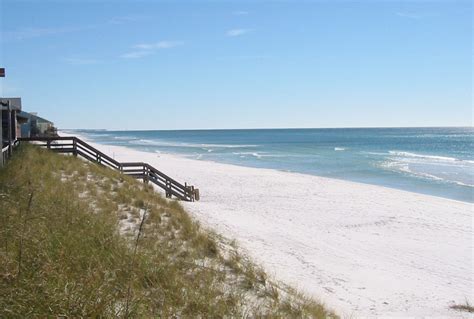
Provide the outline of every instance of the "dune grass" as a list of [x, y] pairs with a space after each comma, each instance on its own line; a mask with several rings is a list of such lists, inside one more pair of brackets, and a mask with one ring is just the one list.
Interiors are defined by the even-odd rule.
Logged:
[[450, 306], [451, 309], [464, 312], [474, 313], [474, 307], [467, 301], [463, 304], [457, 304]]
[[106, 168], [72, 157], [58, 155], [31, 145], [22, 145], [5, 168], [0, 171], [0, 318], [46, 317], [151, 317], [212, 318], [233, 317], [320, 318], [337, 317], [321, 304], [304, 296], [284, 285], [271, 280], [264, 271], [239, 252], [235, 243], [203, 228], [187, 214], [178, 202], [165, 199], [151, 187]]

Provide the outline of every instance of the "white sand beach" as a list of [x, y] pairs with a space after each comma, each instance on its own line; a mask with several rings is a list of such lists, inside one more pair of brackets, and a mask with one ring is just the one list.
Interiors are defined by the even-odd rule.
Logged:
[[448, 309], [453, 304], [474, 303], [473, 270], [473, 204], [377, 186], [267, 169], [258, 169], [182, 158], [177, 156], [136, 151], [128, 148], [90, 143], [119, 161], [145, 161], [179, 181], [194, 185], [200, 189], [201, 201], [183, 204], [200, 222], [228, 238], [235, 238], [240, 246], [275, 278], [293, 286], [322, 301], [343, 317], [388, 317], [392, 316], [413, 317], [471, 317], [467, 314]]

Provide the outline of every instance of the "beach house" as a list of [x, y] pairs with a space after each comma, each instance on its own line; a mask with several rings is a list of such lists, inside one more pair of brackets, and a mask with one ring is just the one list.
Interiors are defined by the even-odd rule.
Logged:
[[40, 137], [53, 136], [57, 136], [57, 130], [54, 126], [54, 123], [37, 115], [37, 113], [32, 112], [30, 113], [21, 111], [18, 115], [26, 120], [21, 124], [21, 137]]
[[1, 122], [0, 139], [2, 142], [1, 148], [2, 150], [2, 155], [0, 161], [0, 167], [3, 166], [7, 158], [11, 155], [13, 147], [15, 144], [18, 137], [20, 137], [21, 125], [23, 123], [25, 123], [26, 119], [18, 114], [21, 112], [21, 98], [16, 97], [14, 98], [0, 98], [1, 118]]

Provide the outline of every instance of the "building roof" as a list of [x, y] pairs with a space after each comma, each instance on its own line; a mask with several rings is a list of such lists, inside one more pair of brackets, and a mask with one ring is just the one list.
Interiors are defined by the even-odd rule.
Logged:
[[30, 119], [30, 120], [34, 120], [41, 123], [48, 123], [52, 124], [54, 123], [48, 120], [38, 116], [35, 114], [30, 113], [22, 111], [19, 114], [19, 116]]
[[53, 122], [50, 121], [41, 117], [34, 115], [32, 115], [31, 119], [41, 123], [48, 123], [52, 125], [53, 125]]

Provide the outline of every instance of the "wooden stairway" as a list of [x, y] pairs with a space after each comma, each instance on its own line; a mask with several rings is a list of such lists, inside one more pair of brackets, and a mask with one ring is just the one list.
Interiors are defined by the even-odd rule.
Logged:
[[123, 174], [142, 180], [146, 183], [151, 182], [165, 190], [166, 197], [171, 198], [173, 196], [181, 200], [188, 201], [195, 201], [199, 200], [199, 190], [193, 186], [189, 186], [185, 183], [184, 185], [178, 182], [147, 163], [139, 162], [119, 162], [98, 150], [87, 143], [76, 137], [35, 137], [31, 138], [17, 138], [21, 142], [38, 142], [38, 145], [59, 153], [67, 153], [82, 157], [90, 161], [119, 171]]

